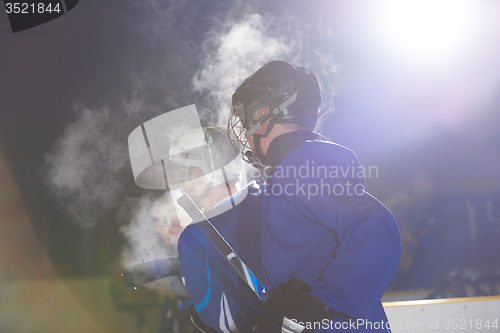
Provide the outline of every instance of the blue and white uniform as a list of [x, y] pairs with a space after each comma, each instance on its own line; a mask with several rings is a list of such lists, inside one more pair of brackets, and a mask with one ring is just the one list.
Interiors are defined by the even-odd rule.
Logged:
[[[325, 141], [317, 134], [307, 131], [298, 131], [279, 136], [272, 141], [266, 156], [266, 164], [274, 167], [273, 174], [268, 180], [262, 215], [262, 256], [266, 287], [265, 301], [279, 284], [294, 278], [304, 281], [313, 289], [310, 294], [322, 301], [328, 308], [337, 313], [336, 318], [352, 318], [363, 320], [367, 324], [356, 327], [355, 332], [387, 332], [386, 324], [380, 329], [375, 329], [382, 320], [385, 324], [387, 319], [381, 303], [382, 294], [391, 282], [400, 260], [401, 244], [400, 233], [394, 217], [386, 207], [367, 192], [363, 173], [356, 155], [350, 150], [340, 145]], [[339, 331], [330, 325], [325, 331]]]
[[[236, 271], [209, 240], [200, 228], [195, 224], [190, 224], [181, 234], [178, 244], [178, 250], [181, 262], [181, 275], [187, 290], [203, 323], [221, 332], [252, 332], [252, 324], [258, 314], [260, 301]], [[248, 195], [235, 207], [221, 214], [210, 217], [217, 209], [209, 211], [207, 215], [217, 230], [260, 281], [263, 280], [260, 249], [261, 225], [260, 213], [262, 205], [263, 195], [259, 195], [260, 189], [256, 183], [248, 187]], [[238, 195], [233, 199], [238, 203]], [[222, 205], [232, 203], [228, 201]]]

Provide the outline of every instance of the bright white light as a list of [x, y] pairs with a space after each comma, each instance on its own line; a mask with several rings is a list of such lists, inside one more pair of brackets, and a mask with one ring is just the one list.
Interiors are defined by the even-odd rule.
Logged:
[[466, 0], [387, 0], [379, 3], [377, 16], [380, 32], [387, 42], [403, 51], [407, 51], [418, 56], [437, 56], [443, 53], [448, 53], [461, 44], [468, 35], [471, 22], [471, 9], [473, 2]]

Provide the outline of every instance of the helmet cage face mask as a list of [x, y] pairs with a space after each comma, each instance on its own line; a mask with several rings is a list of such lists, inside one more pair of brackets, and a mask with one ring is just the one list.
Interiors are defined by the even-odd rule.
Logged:
[[247, 128], [244, 127], [243, 124], [245, 118], [244, 114], [240, 117], [237, 113], [239, 109], [243, 109], [243, 103], [238, 103], [238, 106], [233, 107], [231, 115], [229, 119], [228, 126], [228, 135], [232, 145], [235, 151], [239, 153], [245, 162], [252, 163], [251, 159], [255, 157], [252, 149], [248, 141]]
[[[274, 118], [279, 123], [281, 118], [288, 118], [290, 105], [296, 101], [298, 93], [292, 80], [286, 77], [276, 76], [255, 80], [253, 84], [245, 86], [245, 92], [241, 94], [241, 99], [249, 102], [240, 101], [234, 104], [231, 111], [231, 115], [228, 124], [228, 135], [232, 144], [234, 149], [240, 153], [243, 159], [247, 162], [255, 165], [259, 167], [258, 157], [249, 144], [249, 138], [253, 136], [260, 128]], [[270, 108], [270, 112], [256, 119], [253, 119], [258, 111], [266, 106]], [[268, 132], [272, 129], [268, 127]], [[267, 136], [268, 133], [263, 136]]]

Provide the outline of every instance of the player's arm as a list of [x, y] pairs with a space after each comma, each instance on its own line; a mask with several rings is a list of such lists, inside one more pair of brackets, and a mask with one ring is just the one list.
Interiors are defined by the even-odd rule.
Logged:
[[[381, 296], [390, 283], [399, 263], [401, 248], [400, 234], [394, 217], [380, 202], [367, 193], [364, 178], [347, 171], [344, 176], [334, 177], [313, 177], [299, 179], [307, 185], [315, 184], [319, 189], [327, 183], [331, 189], [337, 189], [336, 193], [309, 196], [298, 193], [293, 199], [296, 210], [305, 215], [313, 213], [317, 222], [336, 235], [337, 248], [332, 254], [332, 261], [324, 263], [325, 267], [321, 275], [313, 283], [310, 295], [315, 296], [329, 308], [340, 313], [357, 318], [362, 318], [376, 302], [380, 302]], [[359, 162], [353, 152], [342, 147], [336, 147], [328, 153], [320, 155], [321, 151], [311, 151], [307, 158], [316, 161], [316, 165], [335, 165], [346, 170], [352, 168], [359, 169]]]
[[[319, 195], [310, 200], [298, 196], [304, 210], [312, 207], [323, 214], [318, 222], [337, 234], [339, 244], [330, 263], [325, 263], [326, 267], [319, 278], [319, 283], [313, 287], [311, 294], [319, 299], [328, 307], [339, 312], [358, 318], [365, 316], [375, 302], [379, 302], [384, 291], [389, 285], [399, 264], [401, 249], [401, 240], [399, 230], [396, 222], [390, 211], [377, 200], [365, 191], [364, 178], [353, 177], [351, 173], [345, 177], [327, 177], [322, 179], [314, 178], [307, 180], [320, 186], [320, 182], [326, 182], [332, 187], [343, 188], [343, 194]], [[347, 161], [355, 161], [352, 166], [359, 166], [356, 156], [350, 151], [345, 149], [340, 153], [345, 154], [338, 163], [344, 161], [344, 169], [348, 166]], [[318, 160], [319, 156], [312, 156]]]
[[331, 263], [327, 266], [320, 278], [320, 281], [310, 293], [323, 301], [328, 307], [340, 312], [345, 313], [357, 318], [363, 318], [373, 305], [381, 299], [383, 293], [390, 283], [399, 264], [401, 249], [400, 235], [395, 220], [387, 209], [379, 204], [373, 203], [366, 216], [350, 233], [340, 240], [340, 244]]

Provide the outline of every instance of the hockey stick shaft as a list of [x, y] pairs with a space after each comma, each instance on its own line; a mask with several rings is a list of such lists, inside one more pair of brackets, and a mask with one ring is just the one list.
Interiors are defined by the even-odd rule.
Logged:
[[199, 209], [190, 198], [187, 194], [185, 194], [179, 198], [177, 202], [188, 214], [195, 221], [199, 221], [198, 226], [217, 249], [227, 260], [257, 296], [262, 300], [262, 294], [263, 286], [256, 277], [238, 256], [232, 248], [203, 213]]
[[[252, 290], [261, 300], [262, 297], [263, 286], [256, 277], [238, 256], [227, 241], [220, 234], [209, 220], [194, 203], [187, 194], [185, 194], [179, 198], [177, 202], [195, 222], [199, 220], [198, 225], [208, 238], [214, 245], [220, 253], [224, 256]], [[293, 321], [284, 316], [282, 324], [282, 333], [300, 333], [306, 328]]]

